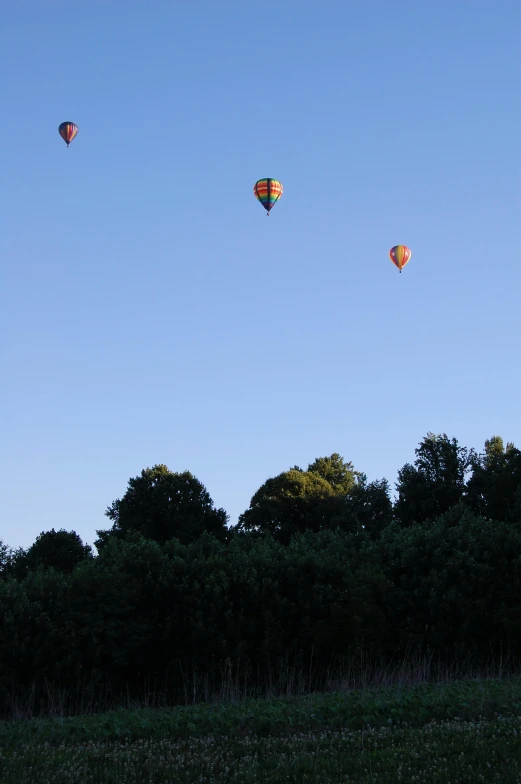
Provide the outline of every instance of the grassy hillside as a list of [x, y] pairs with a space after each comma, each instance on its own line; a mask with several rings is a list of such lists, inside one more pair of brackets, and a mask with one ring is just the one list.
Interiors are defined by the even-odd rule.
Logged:
[[502, 679], [482, 679], [316, 694], [295, 697], [245, 700], [161, 709], [121, 709], [107, 713], [73, 717], [5, 722], [0, 725], [1, 765], [0, 784], [55, 784], [85, 782], [104, 784], [187, 784], [191, 782], [223, 783], [314, 782], [328, 784], [352, 782], [466, 782], [477, 781], [521, 782], [521, 677]]

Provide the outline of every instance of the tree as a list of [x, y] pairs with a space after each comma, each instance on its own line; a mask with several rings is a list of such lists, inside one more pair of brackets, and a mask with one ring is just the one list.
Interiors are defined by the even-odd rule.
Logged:
[[361, 472], [345, 500], [342, 514], [331, 522], [331, 527], [339, 526], [342, 530], [356, 532], [365, 531], [371, 539], [376, 539], [385, 527], [392, 522], [393, 510], [389, 489], [389, 484], [386, 479], [378, 480], [368, 483], [366, 475]]
[[394, 509], [397, 520], [404, 526], [431, 520], [444, 513], [463, 498], [465, 491], [466, 476], [474, 458], [475, 452], [459, 446], [456, 439], [449, 440], [446, 434], [440, 436], [429, 432], [415, 451], [417, 457], [413, 465], [407, 464], [399, 471], [397, 484], [398, 496]]
[[393, 524], [385, 530], [377, 543], [383, 571], [394, 586], [390, 603], [394, 608], [393, 623], [397, 636], [415, 643], [423, 641], [439, 651], [456, 653], [456, 647], [469, 653], [481, 651], [484, 661], [493, 647], [497, 650], [501, 642], [513, 652], [519, 649], [521, 634], [519, 611], [521, 596], [521, 577], [519, 562], [521, 531], [514, 526], [477, 516], [464, 502], [459, 502], [427, 526], [420, 523], [403, 528]]
[[474, 456], [472, 464], [472, 474], [467, 485], [467, 490], [469, 503], [476, 512], [494, 520], [521, 523], [521, 451], [516, 448], [513, 443], [508, 442], [505, 449], [502, 437], [494, 436], [485, 442], [485, 450], [483, 454]]
[[0, 579], [5, 579], [12, 574], [14, 556], [12, 548], [11, 548], [0, 539]]
[[9, 552], [4, 552], [4, 557], [2, 575], [4, 579], [11, 577], [17, 580], [24, 580], [28, 572], [28, 568], [26, 556], [27, 552], [24, 548], [19, 547], [15, 549], [9, 548]]
[[59, 572], [66, 574], [71, 573], [78, 564], [86, 559], [92, 558], [92, 548], [88, 545], [84, 545], [77, 532], [61, 529], [56, 532], [54, 528], [47, 532], [42, 532], [36, 539], [33, 545], [26, 550], [20, 548], [12, 554], [12, 562], [10, 571], [16, 579], [24, 579], [28, 573], [36, 571], [39, 567], [52, 568]]
[[326, 480], [334, 490], [336, 495], [347, 495], [355, 485], [359, 472], [355, 471], [351, 462], [345, 462], [343, 458], [337, 453], [333, 453], [331, 456], [318, 458], [313, 462], [309, 464], [307, 471], [316, 474]]
[[287, 544], [295, 533], [302, 532], [309, 529], [315, 530], [319, 527], [317, 511], [324, 500], [334, 498], [337, 494], [331, 484], [317, 473], [295, 469], [291, 469], [266, 481], [252, 497], [249, 508], [239, 518], [235, 531], [252, 531], [261, 534], [271, 534], [280, 542]]
[[215, 509], [211, 497], [202, 483], [188, 471], [177, 473], [171, 472], [163, 463], [141, 471], [141, 476], [129, 479], [127, 491], [122, 499], [117, 499], [106, 511], [106, 516], [114, 522], [110, 531], [97, 531], [99, 538], [95, 543], [98, 550], [106, 544], [111, 537], [124, 538], [128, 531], [138, 531], [146, 538], [163, 544], [173, 538], [177, 538], [185, 545], [197, 539], [205, 530], [221, 541], [225, 541], [228, 535], [227, 524], [228, 517], [224, 509]]

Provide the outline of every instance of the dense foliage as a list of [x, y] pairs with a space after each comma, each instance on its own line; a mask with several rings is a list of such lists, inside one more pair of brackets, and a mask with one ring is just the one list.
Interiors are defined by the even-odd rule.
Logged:
[[174, 688], [181, 688], [185, 673], [196, 670], [216, 682], [226, 659], [237, 663], [240, 671], [260, 680], [274, 661], [313, 661], [325, 667], [367, 651], [384, 663], [400, 648], [428, 648], [446, 661], [462, 656], [485, 662], [492, 653], [521, 651], [521, 452], [497, 436], [488, 441], [481, 456], [460, 446], [455, 439], [429, 433], [416, 450], [416, 460], [399, 470], [396, 502], [392, 502], [387, 480], [372, 481], [337, 454], [316, 459], [305, 471], [296, 466], [264, 482], [235, 526], [228, 528], [226, 511], [215, 508], [206, 488], [189, 472], [176, 474], [159, 464], [130, 480], [126, 494], [106, 509], [113, 528], [98, 533], [96, 557], [73, 531], [43, 532], [27, 551], [0, 544], [0, 691], [43, 689], [47, 680], [71, 691], [86, 677], [114, 692], [151, 674], [159, 674]]

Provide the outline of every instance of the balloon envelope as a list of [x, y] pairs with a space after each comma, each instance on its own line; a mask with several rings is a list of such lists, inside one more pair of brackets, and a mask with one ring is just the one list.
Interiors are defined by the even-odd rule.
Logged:
[[407, 246], [403, 245], [397, 245], [390, 249], [389, 255], [391, 260], [400, 271], [400, 272], [410, 259], [412, 254], [411, 250]]
[[71, 122], [67, 121], [60, 124], [59, 129], [59, 133], [68, 146], [78, 133], [78, 129], [77, 125]]
[[256, 197], [267, 211], [268, 213], [282, 195], [283, 191], [283, 187], [280, 182], [272, 178], [264, 178], [256, 182], [253, 190]]

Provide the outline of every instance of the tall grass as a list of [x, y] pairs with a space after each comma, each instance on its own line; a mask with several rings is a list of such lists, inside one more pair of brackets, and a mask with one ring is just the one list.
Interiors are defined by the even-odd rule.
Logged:
[[231, 703], [260, 698], [296, 697], [313, 693], [348, 692], [353, 690], [386, 687], [411, 687], [424, 683], [451, 683], [457, 681], [499, 679], [521, 674], [519, 663], [503, 652], [484, 663], [476, 663], [469, 655], [443, 661], [431, 651], [397, 649], [388, 662], [373, 658], [368, 651], [360, 650], [355, 658], [336, 662], [332, 660], [326, 668], [314, 659], [312, 649], [308, 664], [290, 664], [287, 659], [268, 664], [263, 671], [253, 672], [246, 661], [227, 659], [218, 665], [212, 674], [198, 672], [195, 667], [186, 672], [178, 661], [178, 686], [172, 686], [171, 674], [154, 674], [139, 678], [115, 691], [107, 682], [101, 683], [93, 678], [78, 680], [74, 690], [48, 680], [23, 688], [11, 681], [0, 685], [0, 718], [7, 721], [43, 717], [62, 717], [93, 714], [117, 709], [162, 708], [209, 703]]

